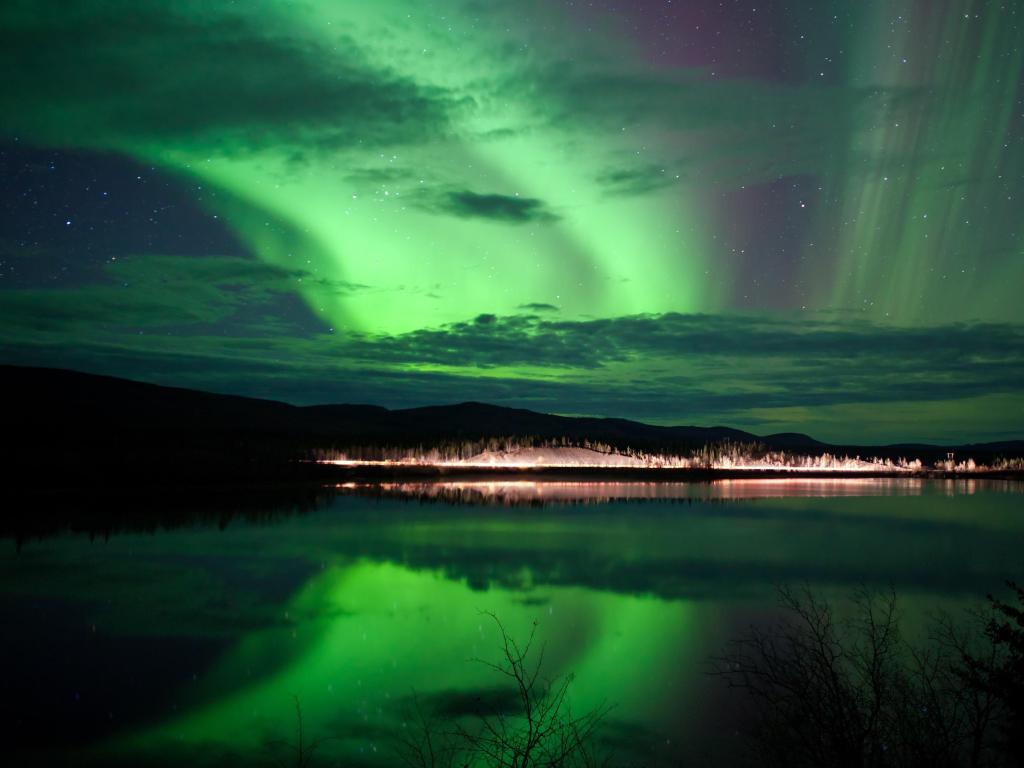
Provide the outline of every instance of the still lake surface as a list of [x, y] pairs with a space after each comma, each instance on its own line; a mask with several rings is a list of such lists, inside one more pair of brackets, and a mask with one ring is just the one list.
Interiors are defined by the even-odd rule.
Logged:
[[576, 711], [612, 704], [601, 736], [635, 764], [726, 763], [736, 750], [730, 693], [706, 673], [708, 658], [751, 623], [770, 620], [776, 609], [776, 584], [805, 584], [840, 602], [859, 585], [896, 588], [908, 633], [923, 632], [932, 613], [976, 608], [1007, 579], [1024, 577], [1024, 498], [1022, 484], [999, 481], [793, 479], [682, 483], [463, 482], [327, 488], [297, 505], [286, 497], [251, 508], [250, 495], [197, 502], [165, 503], [159, 490], [116, 501], [118, 513], [75, 515], [76, 498], [64, 497], [68, 512], [44, 532], [6, 536], [0, 561], [4, 739], [21, 764], [272, 764], [295, 734], [294, 698], [301, 702], [306, 739], [322, 738], [317, 764], [395, 765], [394, 736], [408, 716], [413, 695], [435, 709], [458, 713], [501, 698], [502, 680], [478, 659], [497, 661], [500, 636], [487, 611], [498, 616], [513, 636], [524, 638], [536, 621], [547, 675], [574, 674], [570, 697]]

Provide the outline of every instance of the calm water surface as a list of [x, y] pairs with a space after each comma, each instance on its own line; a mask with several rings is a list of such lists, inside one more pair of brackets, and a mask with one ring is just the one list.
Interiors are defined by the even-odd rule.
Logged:
[[294, 698], [300, 699], [307, 738], [326, 737], [317, 756], [321, 765], [394, 765], [393, 735], [408, 714], [413, 691], [429, 707], [456, 713], [500, 697], [501, 678], [475, 659], [497, 660], [499, 633], [484, 611], [496, 613], [512, 634], [524, 638], [535, 621], [544, 644], [546, 674], [575, 674], [571, 695], [576, 710], [612, 704], [602, 737], [637, 763], [727, 762], [734, 748], [729, 693], [705, 674], [707, 657], [748, 625], [773, 616], [776, 583], [805, 583], [838, 599], [859, 585], [894, 586], [901, 598], [907, 631], [922, 630], [930, 612], [980, 606], [986, 594], [1024, 571], [1024, 507], [1021, 486], [1001, 481], [795, 480], [727, 480], [708, 484], [471, 482], [344, 487], [324, 493], [310, 509], [247, 516], [243, 500], [192, 515], [188, 502], [167, 513], [158, 491], [140, 496], [107, 523], [92, 513], [88, 530], [58, 530], [41, 537], [9, 537], [0, 556], [5, 692], [0, 729], [22, 764], [272, 764], [295, 731]]

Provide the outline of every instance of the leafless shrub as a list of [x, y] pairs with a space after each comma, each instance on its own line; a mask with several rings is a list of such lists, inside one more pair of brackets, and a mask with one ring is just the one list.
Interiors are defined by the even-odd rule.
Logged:
[[746, 694], [744, 711], [750, 757], [762, 766], [839, 766], [855, 768], [984, 766], [1006, 764], [1005, 755], [995, 745], [994, 732], [1003, 712], [997, 697], [980, 685], [966, 660], [977, 656], [988, 669], [997, 664], [999, 651], [973, 624], [965, 628], [944, 616], [933, 621], [930, 641], [923, 647], [912, 647], [901, 635], [896, 593], [861, 590], [854, 595], [852, 618], [838, 620], [832, 606], [805, 589], [783, 587], [778, 590], [784, 617], [767, 628], [754, 627], [730, 643], [712, 662], [712, 673]]
[[500, 661], [475, 660], [501, 676], [514, 692], [515, 706], [506, 711], [486, 711], [481, 708], [469, 716], [441, 717], [425, 710], [418, 697], [414, 697], [410, 721], [398, 740], [397, 753], [410, 768], [450, 768], [454, 766], [486, 766], [490, 768], [580, 768], [603, 764], [595, 738], [596, 730], [609, 711], [605, 705], [578, 715], [572, 711], [568, 697], [573, 675], [549, 679], [542, 675], [545, 648], [536, 646], [536, 622], [524, 644], [517, 642], [494, 613], [485, 613], [496, 625], [501, 636]]
[[317, 751], [330, 737], [309, 738], [305, 732], [301, 703], [298, 696], [293, 696], [295, 715], [295, 742], [290, 742], [282, 740], [272, 742], [267, 746], [275, 752], [285, 752], [285, 757], [275, 758], [275, 763], [282, 768], [309, 768], [314, 764], [313, 759]]

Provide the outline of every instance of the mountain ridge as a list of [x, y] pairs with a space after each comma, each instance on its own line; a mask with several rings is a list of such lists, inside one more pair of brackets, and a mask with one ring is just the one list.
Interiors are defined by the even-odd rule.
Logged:
[[141, 479], [171, 475], [182, 478], [233, 476], [279, 476], [284, 466], [316, 449], [374, 445], [406, 446], [501, 437], [600, 442], [615, 448], [667, 453], [688, 451], [721, 441], [756, 442], [776, 450], [802, 453], [917, 458], [933, 463], [952, 451], [961, 459], [989, 460], [1001, 455], [1024, 455], [1024, 440], [945, 446], [909, 443], [875, 446], [827, 444], [802, 433], [779, 433], [762, 436], [729, 427], [660, 426], [614, 417], [569, 417], [473, 401], [392, 410], [372, 404], [328, 404], [300, 406], [279, 401], [216, 393], [69, 370], [0, 365], [8, 404], [2, 420], [6, 437], [3, 449], [4, 464], [29, 476], [39, 476], [47, 466], [85, 482], [121, 472]]

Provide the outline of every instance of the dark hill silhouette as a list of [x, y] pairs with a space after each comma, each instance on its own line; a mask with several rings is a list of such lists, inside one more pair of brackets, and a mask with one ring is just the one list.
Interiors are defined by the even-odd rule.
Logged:
[[6, 428], [20, 430], [52, 430], [70, 437], [86, 428], [132, 433], [153, 430], [174, 433], [223, 431], [343, 440], [358, 438], [392, 439], [404, 442], [446, 438], [504, 436], [567, 437], [611, 442], [632, 441], [652, 446], [669, 444], [696, 445], [724, 439], [743, 441], [759, 439], [750, 433], [724, 427], [660, 427], [616, 418], [572, 418], [475, 402], [394, 410], [371, 405], [333, 405], [295, 406], [280, 402], [149, 384], [117, 378], [56, 369], [0, 366], [5, 391], [10, 401], [20, 404], [5, 415]]
[[107, 482], [202, 481], [269, 479], [287, 479], [300, 470], [292, 460], [316, 448], [361, 444], [410, 445], [492, 437], [521, 437], [587, 439], [612, 445], [654, 451], [687, 450], [718, 441], [754, 442], [789, 451], [846, 453], [865, 456], [914, 457], [933, 462], [951, 449], [961, 458], [1024, 454], [1024, 441], [958, 446], [832, 446], [794, 432], [761, 437], [728, 427], [657, 426], [616, 418], [566, 417], [475, 402], [394, 410], [372, 405], [322, 405], [301, 407], [274, 401], [183, 389], [59, 369], [0, 366], [5, 396], [3, 458], [11, 478], [25, 482], [102, 484]]

